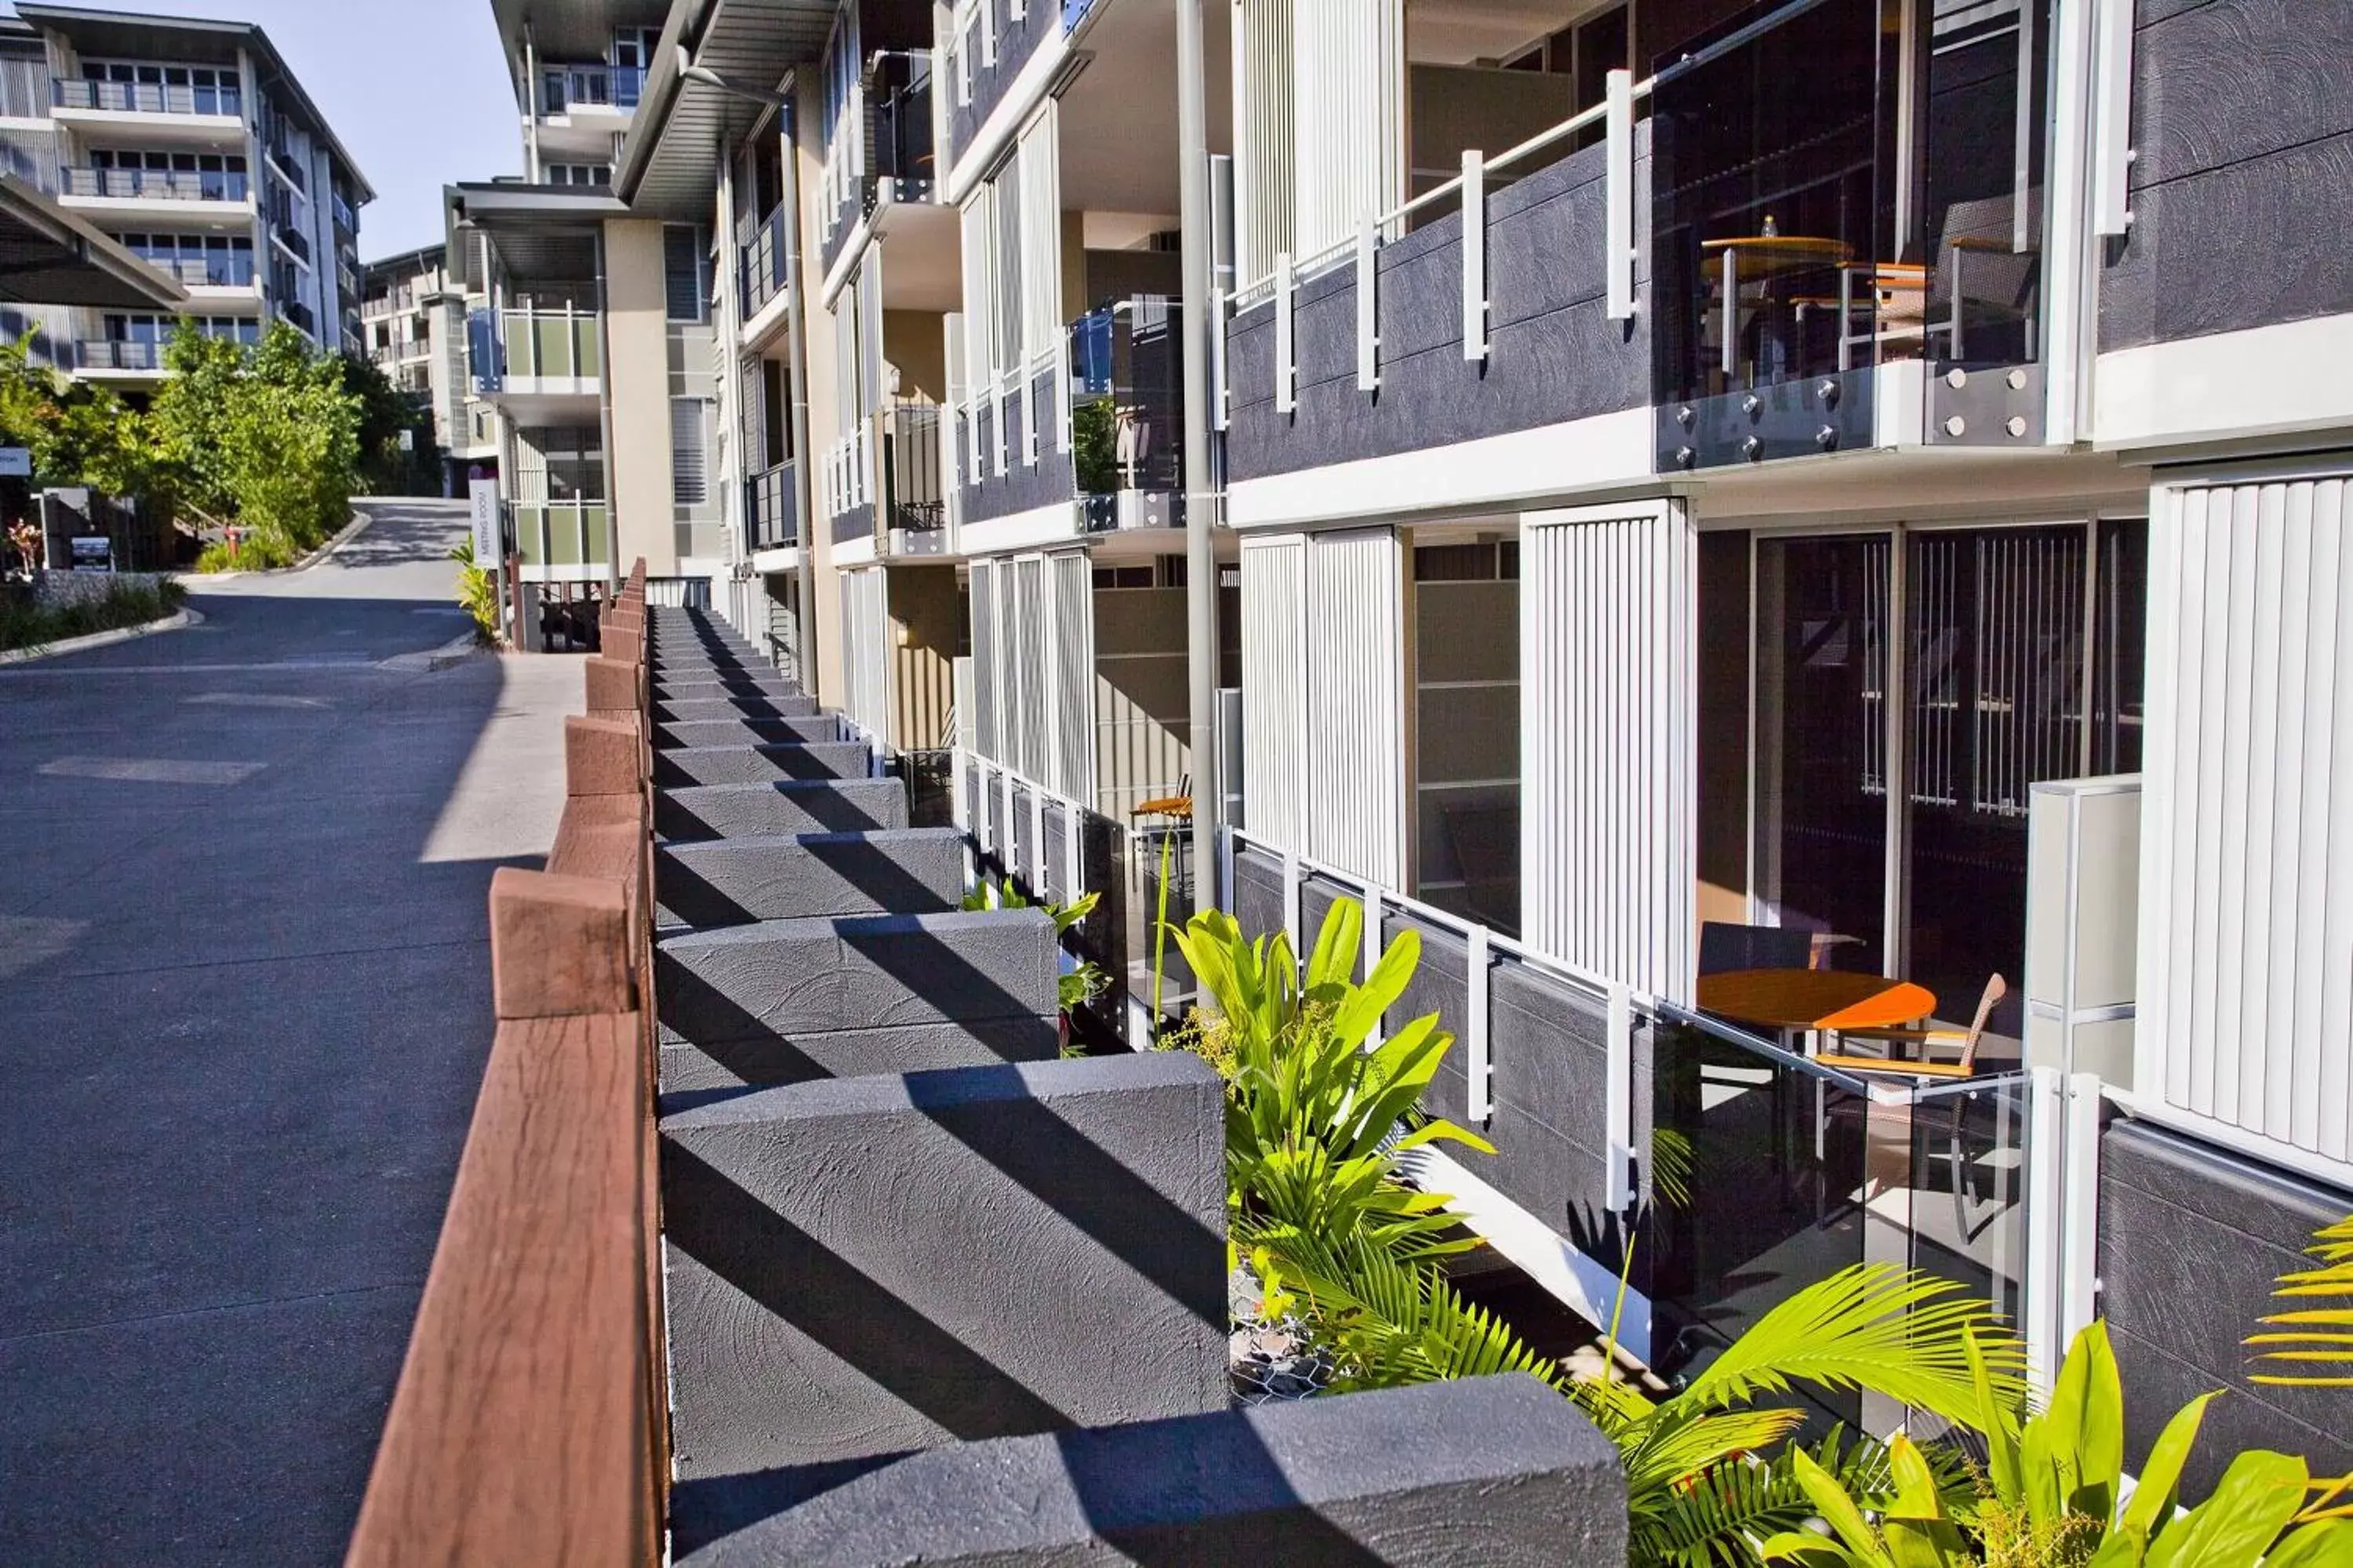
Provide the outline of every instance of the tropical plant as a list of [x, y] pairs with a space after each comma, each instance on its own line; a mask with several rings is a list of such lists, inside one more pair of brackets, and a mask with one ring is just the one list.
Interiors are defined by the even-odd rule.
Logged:
[[[2319, 1260], [2320, 1267], [2290, 1273], [2278, 1279], [2274, 1295], [2288, 1300], [2334, 1299], [2333, 1305], [2296, 1308], [2265, 1316], [2259, 1321], [2272, 1331], [2249, 1337], [2247, 1345], [2263, 1347], [2255, 1358], [2260, 1362], [2305, 1369], [2353, 1364], [2353, 1216], [2319, 1230], [2308, 1250]], [[2288, 1387], [2353, 1387], [2353, 1372], [2301, 1371], [2250, 1373], [2251, 1383]]]
[[2075, 1337], [2044, 1409], [2038, 1414], [2000, 1380], [1974, 1334], [1968, 1344], [1976, 1407], [1960, 1418], [1984, 1437], [1987, 1458], [1964, 1495], [1921, 1483], [1926, 1461], [1902, 1438], [1890, 1447], [1896, 1494], [1878, 1506], [1856, 1498], [1835, 1477], [1799, 1459], [1795, 1474], [1831, 1534], [1787, 1530], [1764, 1543], [1767, 1559], [1810, 1568], [1955, 1568], [1981, 1563], [2027, 1568], [2306, 1568], [2353, 1563], [2353, 1526], [2323, 1501], [2306, 1506], [2310, 1478], [2303, 1459], [2260, 1449], [2239, 1454], [2208, 1499], [2185, 1512], [2177, 1510], [2180, 1477], [2213, 1393], [2198, 1396], [2175, 1414], [2153, 1446], [2128, 1499], [2123, 1489], [2125, 1415], [2122, 1384], [2104, 1324], [2094, 1321]]
[[[1066, 1022], [1073, 1012], [1103, 993], [1109, 984], [1108, 973], [1092, 960], [1082, 960], [1057, 977], [1057, 1005]], [[1032, 902], [1008, 880], [985, 879], [963, 897], [962, 908], [968, 911], [1033, 907]], [[1042, 900], [1035, 905], [1050, 918], [1057, 941], [1091, 916], [1098, 905], [1101, 894], [1092, 890], [1066, 904]]]
[[346, 392], [341, 356], [319, 353], [291, 326], [280, 322], [253, 346], [206, 335], [185, 321], [165, 351], [169, 376], [156, 392], [148, 418], [155, 447], [185, 509], [216, 527], [234, 522], [300, 552], [320, 543], [347, 519], [359, 461], [359, 399]]
[[460, 566], [457, 602], [470, 614], [475, 624], [479, 639], [495, 645], [501, 635], [501, 610], [497, 583], [493, 574], [477, 562], [471, 538], [467, 538], [450, 549], [448, 555]]
[[1072, 458], [1076, 487], [1083, 494], [1110, 494], [1119, 489], [1113, 400], [1107, 395], [1079, 401], [1072, 408]]

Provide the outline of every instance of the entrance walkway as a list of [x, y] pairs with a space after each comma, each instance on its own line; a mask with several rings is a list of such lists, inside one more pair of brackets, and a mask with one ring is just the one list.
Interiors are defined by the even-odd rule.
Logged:
[[561, 718], [582, 701], [576, 660], [478, 658], [436, 674], [381, 667], [381, 660], [448, 643], [469, 625], [450, 604], [463, 506], [391, 502], [332, 558], [303, 573], [237, 578], [198, 589], [203, 626], [0, 671], [0, 1563], [317, 1563], [339, 1558], [354, 1519], [491, 1037], [484, 899], [495, 865], [544, 855], [562, 805]]

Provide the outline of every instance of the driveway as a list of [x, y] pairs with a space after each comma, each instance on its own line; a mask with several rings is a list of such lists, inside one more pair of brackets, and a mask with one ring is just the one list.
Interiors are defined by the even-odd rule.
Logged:
[[192, 598], [203, 626], [0, 671], [0, 1563], [322, 1563], [342, 1555], [403, 1353], [491, 1038], [485, 898], [493, 868], [543, 856], [562, 802], [560, 716], [580, 708], [579, 666], [562, 658], [475, 658], [434, 674], [382, 661], [449, 642], [470, 624], [451, 605], [463, 505], [370, 502], [375, 522], [311, 569], [204, 584]]

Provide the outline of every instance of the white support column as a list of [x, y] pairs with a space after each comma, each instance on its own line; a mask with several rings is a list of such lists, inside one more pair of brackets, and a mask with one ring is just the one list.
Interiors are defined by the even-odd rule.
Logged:
[[1294, 284], [1290, 253], [1284, 252], [1277, 255], [1273, 286], [1275, 365], [1274, 393], [1276, 412], [1286, 415], [1295, 412], [1296, 399], [1294, 320]]
[[1466, 1113], [1471, 1120], [1483, 1122], [1493, 1115], [1489, 1001], [1490, 979], [1489, 930], [1482, 925], [1472, 926], [1467, 939], [1465, 1075]]
[[1371, 392], [1377, 389], [1377, 236], [1374, 221], [1368, 217], [1358, 231], [1355, 259], [1356, 347], [1356, 384], [1359, 391]]
[[1213, 428], [1221, 433], [1229, 426], [1229, 394], [1227, 363], [1226, 327], [1228, 317], [1228, 297], [1223, 289], [1213, 291], [1211, 316], [1208, 335], [1210, 378], [1210, 408]]
[[1633, 153], [1632, 76], [1628, 69], [1612, 69], [1607, 73], [1605, 104], [1605, 291], [1607, 318], [1625, 321], [1634, 316]]
[[1461, 297], [1463, 358], [1468, 362], [1484, 361], [1488, 352], [1483, 153], [1477, 149], [1465, 149], [1461, 154]]

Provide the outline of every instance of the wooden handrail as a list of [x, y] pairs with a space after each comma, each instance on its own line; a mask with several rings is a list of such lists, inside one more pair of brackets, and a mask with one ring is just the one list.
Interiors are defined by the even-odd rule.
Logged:
[[348, 1554], [351, 1564], [580, 1563], [652, 1566], [660, 1553], [669, 1468], [659, 1305], [651, 991], [651, 786], [642, 560], [606, 612], [617, 633], [584, 679], [593, 716], [566, 721], [567, 802], [544, 873], [502, 868], [492, 878], [490, 904], [496, 1034], [401, 1375]]

